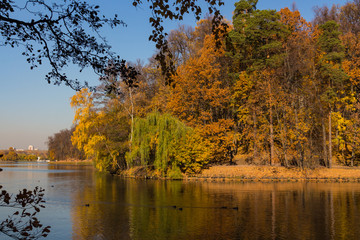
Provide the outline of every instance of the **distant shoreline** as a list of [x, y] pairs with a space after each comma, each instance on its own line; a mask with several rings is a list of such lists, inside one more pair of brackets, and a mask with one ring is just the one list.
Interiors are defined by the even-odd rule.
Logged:
[[6, 164], [7, 163], [42, 163], [53, 164], [57, 164], [80, 165], [93, 165], [92, 161], [90, 160], [61, 160], [46, 162], [39, 162], [35, 160], [34, 161], [20, 160], [13, 161], [13, 160], [6, 161], [4, 160], [5, 161], [0, 161], [0, 163]]
[[70, 165], [91, 165], [92, 167], [93, 163], [92, 160], [58, 160], [56, 161], [50, 161], [49, 164], [53, 164]]

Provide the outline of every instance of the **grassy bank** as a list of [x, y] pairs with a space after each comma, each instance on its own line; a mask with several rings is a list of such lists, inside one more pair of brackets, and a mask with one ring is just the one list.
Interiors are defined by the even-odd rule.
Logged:
[[[280, 181], [308, 181], [331, 182], [360, 182], [360, 168], [335, 167], [331, 169], [320, 167], [322, 168], [310, 169], [291, 168], [264, 166], [256, 166], [239, 165], [235, 166], [214, 166], [204, 170], [199, 174], [188, 176], [184, 174], [183, 179], [188, 180], [223, 181]], [[119, 174], [124, 177], [143, 178], [162, 178], [159, 174], [143, 167], [136, 167], [122, 172]]]
[[260, 181], [333, 181], [338, 182], [340, 181], [349, 182], [347, 181], [356, 182], [360, 181], [360, 168], [335, 167], [330, 169], [324, 167], [313, 169], [289, 168], [281, 167], [259, 166], [215, 166], [208, 169], [203, 170], [203, 173], [188, 178], [211, 179], [245, 180]]

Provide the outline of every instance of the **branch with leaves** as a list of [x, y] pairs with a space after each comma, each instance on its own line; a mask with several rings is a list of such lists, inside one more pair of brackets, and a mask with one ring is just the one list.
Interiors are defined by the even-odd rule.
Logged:
[[[109, 46], [99, 32], [104, 25], [109, 25], [113, 27], [120, 25], [125, 25], [124, 21], [119, 20], [115, 14], [115, 18], [108, 18], [100, 15], [99, 6], [93, 6], [87, 3], [74, 0], [57, 2], [50, 5], [42, 0], [29, 0], [25, 2], [24, 6], [17, 5], [14, 1], [9, 0], [5, 0], [0, 2], [0, 45], [4, 46], [17, 47], [21, 46], [25, 49], [22, 54], [27, 57], [27, 61], [31, 64], [31, 69], [37, 67], [43, 63], [43, 59], [47, 59], [53, 69], [46, 76], [46, 80], [50, 83], [58, 85], [64, 83], [78, 91], [82, 86], [78, 80], [69, 78], [63, 71], [64, 67], [71, 63], [80, 67], [80, 71], [87, 67], [91, 67], [97, 74], [101, 75], [104, 66], [106, 66], [110, 60], [114, 62], [121, 62], [120, 58], [112, 53]], [[91, 35], [87, 32], [95, 33], [95, 35]], [[88, 32], [84, 30], [89, 28]]]
[[44, 189], [36, 187], [32, 191], [24, 189], [14, 196], [6, 191], [2, 189], [2, 186], [0, 186], [0, 207], [6, 207], [16, 209], [18, 210], [15, 212], [6, 219], [0, 223], [0, 232], [12, 238], [17, 239], [37, 239], [41, 237], [45, 237], [49, 234], [50, 230], [50, 226], [43, 226], [37, 218], [35, 214], [39, 213], [41, 208], [45, 208], [44, 203], [45, 203], [44, 196]]
[[[169, 83], [172, 75], [174, 75], [176, 70], [174, 64], [172, 55], [168, 45], [167, 34], [164, 30], [163, 22], [167, 19], [182, 21], [185, 15], [191, 12], [195, 15], [196, 20], [199, 21], [203, 11], [199, 3], [199, 0], [178, 0], [174, 1], [164, 0], [145, 0], [150, 4], [149, 7], [152, 13], [152, 17], [149, 18], [149, 22], [153, 28], [152, 33], [149, 37], [149, 40], [154, 42], [159, 51], [155, 58], [158, 60], [163, 74]], [[212, 28], [216, 41], [217, 46], [221, 45], [220, 37], [227, 29], [227, 24], [223, 21], [223, 17], [218, 8], [224, 5], [224, 0], [205, 0], [209, 14], [213, 16], [212, 21]], [[136, 8], [139, 5], [143, 4], [143, 0], [133, 0], [133, 4]]]

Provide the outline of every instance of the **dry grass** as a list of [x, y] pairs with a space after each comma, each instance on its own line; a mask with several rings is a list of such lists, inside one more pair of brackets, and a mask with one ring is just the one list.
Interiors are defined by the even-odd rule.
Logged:
[[197, 179], [241, 180], [264, 181], [298, 181], [302, 180], [311, 181], [333, 181], [338, 182], [342, 181], [346, 182], [349, 181], [354, 182], [360, 181], [360, 168], [349, 168], [339, 167], [330, 169], [326, 168], [308, 169], [278, 167], [263, 166], [214, 166], [204, 170], [201, 174], [189, 177], [188, 179], [196, 178]]

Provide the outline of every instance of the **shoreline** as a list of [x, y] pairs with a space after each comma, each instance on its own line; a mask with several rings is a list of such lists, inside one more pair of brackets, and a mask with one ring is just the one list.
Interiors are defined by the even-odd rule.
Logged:
[[166, 177], [157, 176], [154, 172], [143, 167], [136, 167], [120, 172], [119, 176], [127, 178], [144, 179], [158, 179], [171, 180], [194, 181], [228, 182], [309, 182], [360, 182], [360, 168], [356, 167], [334, 167], [330, 169], [323, 167], [312, 169], [288, 168], [280, 166], [263, 166], [241, 165], [237, 165], [233, 166], [214, 166], [204, 169], [200, 174], [185, 175], [181, 178], [173, 179]]
[[93, 162], [90, 160], [58, 160], [56, 161], [51, 161], [47, 164], [51, 164], [58, 165], [56, 164], [63, 165], [84, 165], [93, 166]]

